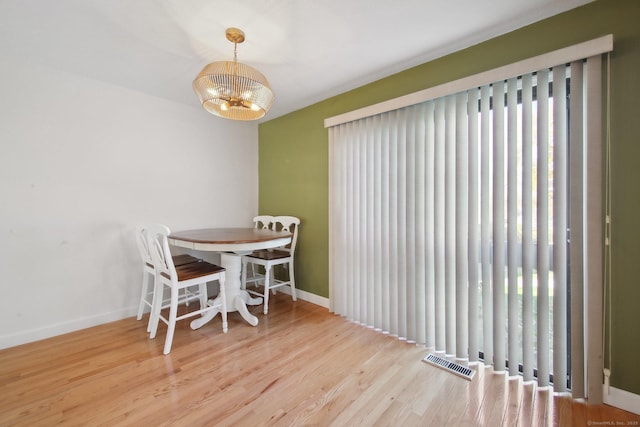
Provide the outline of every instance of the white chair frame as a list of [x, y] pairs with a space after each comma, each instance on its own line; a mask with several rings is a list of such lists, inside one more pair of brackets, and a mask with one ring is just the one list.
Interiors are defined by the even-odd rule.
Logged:
[[[150, 338], [155, 338], [160, 320], [167, 324], [168, 328], [163, 353], [168, 355], [171, 350], [175, 327], [177, 321], [198, 315], [203, 315], [207, 312], [214, 310], [219, 310], [222, 318], [222, 329], [225, 334], [228, 330], [226, 301], [225, 294], [225, 269], [216, 265], [205, 262], [194, 263], [184, 266], [177, 270], [174, 266], [169, 247], [167, 236], [157, 234], [150, 242], [150, 250], [154, 262], [155, 272], [155, 292], [151, 318], [151, 329]], [[179, 292], [184, 289], [198, 286], [197, 296], [200, 302], [200, 308], [178, 316], [177, 309], [180, 301]], [[209, 305], [207, 293], [207, 282], [219, 281], [220, 294], [219, 303], [213, 305]], [[169, 288], [171, 293], [168, 319], [161, 314], [163, 295], [165, 286]]]
[[[163, 224], [150, 224], [137, 227], [136, 232], [136, 241], [142, 261], [142, 286], [140, 299], [137, 314], [137, 320], [141, 320], [146, 306], [152, 310], [155, 286], [155, 271], [153, 261], [149, 247], [149, 240], [148, 236], [159, 234], [166, 236], [170, 235], [170, 228]], [[194, 262], [199, 262], [202, 260], [190, 255], [177, 255], [172, 258], [175, 266], [177, 267]], [[188, 305], [191, 300], [197, 299], [197, 295], [192, 295], [185, 289], [180, 302]], [[147, 332], [151, 331], [151, 313], [147, 325]], [[168, 306], [169, 300], [163, 300], [163, 308]], [[154, 279], [153, 286], [149, 287], [150, 279]]]
[[[271, 229], [293, 232], [292, 242], [287, 246], [274, 249], [257, 251], [242, 257], [242, 262], [243, 266], [242, 270], [241, 283], [242, 288], [245, 289], [248, 283], [254, 283], [263, 282], [264, 288], [264, 292], [261, 294], [255, 291], [247, 290], [251, 294], [263, 297], [263, 314], [268, 315], [269, 291], [276, 295], [276, 289], [285, 286], [289, 286], [293, 301], [297, 300], [295, 283], [294, 268], [294, 255], [297, 242], [298, 231], [300, 224], [300, 219], [292, 216], [274, 216], [269, 219], [262, 216], [261, 221], [271, 221]], [[284, 265], [289, 271], [289, 275], [288, 280], [275, 279], [273, 267], [277, 265]], [[265, 274], [258, 274], [252, 266], [257, 265], [263, 266], [265, 270]], [[249, 265], [251, 265], [252, 275], [248, 277], [247, 272]], [[256, 219], [261, 217], [256, 217], [253, 222], [257, 224]]]

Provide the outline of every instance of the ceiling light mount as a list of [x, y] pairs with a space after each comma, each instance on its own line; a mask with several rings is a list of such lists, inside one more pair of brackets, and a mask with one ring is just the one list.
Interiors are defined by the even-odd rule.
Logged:
[[274, 94], [265, 76], [253, 67], [237, 62], [237, 45], [245, 41], [245, 33], [240, 29], [231, 27], [226, 29], [226, 38], [234, 44], [234, 61], [220, 61], [211, 63], [204, 67], [193, 82], [193, 89], [205, 110], [219, 117], [236, 120], [254, 120], [262, 118], [273, 104]]
[[243, 31], [237, 28], [231, 27], [227, 28], [225, 33], [226, 35], [227, 40], [235, 44], [239, 44], [244, 42], [245, 38], [245, 35]]

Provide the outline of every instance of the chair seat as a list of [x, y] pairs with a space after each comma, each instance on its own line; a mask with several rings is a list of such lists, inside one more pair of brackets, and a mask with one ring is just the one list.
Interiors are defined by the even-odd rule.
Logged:
[[[208, 275], [226, 270], [224, 268], [207, 262], [201, 261], [180, 266], [176, 266], [176, 271], [178, 279], [180, 282]], [[169, 277], [165, 272], [161, 273], [164, 277], [169, 278]]]
[[266, 250], [259, 250], [261, 251], [256, 251], [247, 256], [249, 257], [266, 260], [272, 260], [286, 258], [291, 256], [291, 253], [287, 251], [277, 250], [270, 251]]
[[172, 256], [172, 259], [175, 267], [178, 267], [183, 265], [202, 261], [201, 259], [192, 256], [188, 254], [181, 254], [183, 255], [178, 255]]
[[[197, 262], [201, 262], [202, 260], [200, 259], [187, 254], [182, 254], [184, 255], [177, 255], [172, 257], [173, 262], [175, 267], [179, 267], [188, 264]], [[154, 268], [153, 264], [147, 262], [146, 265], [148, 268], [152, 269]]]

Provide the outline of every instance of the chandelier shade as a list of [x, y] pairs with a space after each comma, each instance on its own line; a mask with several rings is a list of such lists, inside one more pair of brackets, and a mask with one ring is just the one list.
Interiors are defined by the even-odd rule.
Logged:
[[219, 117], [235, 120], [254, 120], [262, 118], [271, 107], [275, 98], [272, 90], [265, 76], [253, 67], [237, 62], [237, 43], [244, 41], [244, 33], [240, 30], [232, 28], [226, 30], [227, 38], [234, 43], [234, 60], [213, 62], [205, 66], [193, 82], [193, 88], [201, 104], [205, 110]]

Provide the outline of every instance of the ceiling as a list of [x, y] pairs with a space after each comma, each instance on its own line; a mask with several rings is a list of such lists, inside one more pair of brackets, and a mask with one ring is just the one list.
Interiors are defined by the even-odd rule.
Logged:
[[210, 0], [0, 0], [0, 53], [5, 59], [8, 55], [188, 105], [198, 105], [190, 84], [198, 73], [209, 62], [233, 59], [233, 44], [225, 39], [225, 28], [240, 27], [246, 34], [246, 41], [238, 46], [238, 60], [253, 66], [265, 75], [274, 89], [276, 101], [264, 120], [274, 118], [389, 75], [584, 4], [590, 0]]

